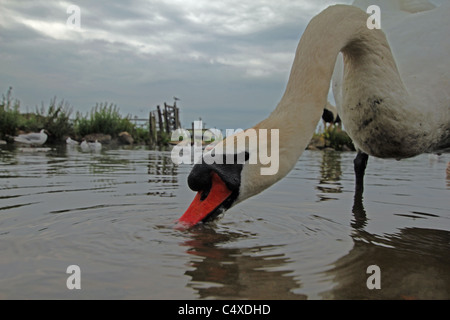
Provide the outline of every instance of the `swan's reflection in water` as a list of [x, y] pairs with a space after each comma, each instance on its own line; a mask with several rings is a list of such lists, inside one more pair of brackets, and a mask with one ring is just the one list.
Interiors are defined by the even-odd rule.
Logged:
[[282, 270], [273, 270], [285, 266], [290, 258], [282, 254], [270, 254], [270, 249], [275, 246], [265, 246], [246, 248], [241, 249], [222, 247], [222, 245], [247, 237], [242, 234], [230, 232], [217, 232], [209, 226], [199, 226], [191, 231], [192, 239], [182, 244], [188, 247], [187, 252], [196, 257], [192, 259], [191, 266], [195, 269], [185, 272], [191, 279], [189, 286], [196, 290], [200, 298], [249, 299], [303, 299], [307, 296], [292, 293], [290, 290], [300, 285], [289, 273], [293, 272]]
[[[328, 288], [310, 296], [302, 290], [307, 277], [311, 277], [310, 270], [303, 269], [304, 264], [296, 263], [300, 257], [294, 255], [293, 250], [287, 248], [293, 244], [271, 246], [267, 245], [233, 248], [229, 243], [242, 243], [248, 235], [223, 229], [217, 231], [217, 225], [201, 226], [192, 230], [190, 235], [191, 239], [181, 244], [187, 247], [186, 252], [192, 256], [190, 266], [194, 268], [184, 273], [191, 278], [187, 286], [195, 290], [200, 298], [277, 299], [303, 299], [310, 298], [333, 299], [450, 299], [450, 231], [407, 226], [389, 234], [379, 234], [368, 231], [370, 224], [362, 196], [355, 193], [352, 209], [348, 214], [349, 235], [353, 246], [337, 259], [328, 264], [325, 271], [317, 270], [317, 281], [328, 282]], [[334, 194], [342, 193], [341, 179], [341, 154], [324, 152], [320, 166], [321, 175], [318, 181], [317, 189], [320, 201], [333, 199]], [[378, 265], [381, 271], [381, 290], [370, 290], [367, 286], [368, 277], [367, 268], [371, 265]], [[420, 212], [415, 212], [416, 216], [420, 219]], [[257, 233], [256, 237], [265, 238]], [[280, 253], [286, 249], [286, 254]]]
[[[334, 283], [330, 290], [320, 293], [322, 299], [450, 299], [450, 233], [446, 231], [415, 228], [406, 228], [397, 233], [382, 237], [366, 232], [360, 217], [354, 219], [361, 228], [355, 229], [353, 236], [354, 246], [348, 253], [333, 263], [324, 275]], [[191, 232], [192, 239], [183, 243], [190, 255], [195, 256], [190, 260], [192, 269], [184, 273], [192, 278], [188, 285], [198, 293], [199, 298], [248, 299], [306, 299], [308, 295], [293, 293], [302, 287], [301, 270], [287, 270], [288, 266], [292, 268], [290, 260], [296, 258], [281, 254], [270, 254], [270, 246], [243, 248], [229, 248], [220, 246], [246, 237], [241, 234], [230, 232], [218, 232], [207, 226], [203, 226]], [[378, 265], [381, 271], [381, 290], [369, 290], [366, 284], [368, 278], [367, 269], [369, 265]]]
[[[349, 253], [335, 262], [333, 267], [327, 272], [332, 276], [336, 286], [331, 290], [322, 294], [322, 298], [331, 299], [450, 299], [450, 259], [448, 254], [450, 250], [450, 233], [446, 231], [415, 228], [405, 228], [398, 233], [381, 238], [363, 231], [356, 233], [354, 237], [354, 247]], [[367, 267], [372, 264], [380, 267], [381, 290], [369, 290], [366, 283], [370, 274], [366, 273]]]

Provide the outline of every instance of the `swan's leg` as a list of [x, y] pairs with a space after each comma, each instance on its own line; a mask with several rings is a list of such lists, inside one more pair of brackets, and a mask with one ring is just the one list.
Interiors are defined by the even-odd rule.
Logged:
[[354, 159], [354, 163], [355, 179], [356, 177], [355, 184], [355, 193], [361, 195], [363, 194], [364, 186], [364, 180], [365, 170], [367, 165], [368, 159], [369, 156], [365, 153], [361, 151], [358, 151], [356, 158]]

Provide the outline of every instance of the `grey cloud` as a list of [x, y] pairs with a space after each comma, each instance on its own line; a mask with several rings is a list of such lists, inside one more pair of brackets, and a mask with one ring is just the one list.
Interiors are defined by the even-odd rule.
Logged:
[[[87, 111], [97, 102], [106, 101], [117, 103], [122, 112], [145, 116], [148, 111], [164, 101], [170, 102], [174, 95], [181, 96], [182, 121], [186, 126], [200, 116], [211, 126], [245, 127], [253, 124], [269, 113], [281, 97], [298, 40], [312, 14], [333, 1], [244, 1], [183, 1], [179, 0], [163, 1], [91, 1], [85, 0], [68, 2], [56, 1], [6, 1], [2, 4], [10, 16], [1, 18], [0, 47], [0, 62], [2, 69], [0, 76], [0, 90], [5, 92], [11, 84], [17, 97], [31, 107], [56, 95], [69, 101], [76, 110]], [[48, 36], [48, 30], [40, 30], [19, 22], [25, 19], [43, 22], [60, 29], [68, 17], [65, 6], [71, 3], [78, 5], [81, 10], [81, 33], [71, 33], [63, 28]]]

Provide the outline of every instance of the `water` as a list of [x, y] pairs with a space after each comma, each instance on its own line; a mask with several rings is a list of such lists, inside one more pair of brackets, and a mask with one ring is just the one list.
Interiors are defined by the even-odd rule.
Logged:
[[[3, 147], [0, 151], [0, 299], [260, 299], [450, 299], [450, 215], [449, 208], [450, 180], [446, 180], [445, 169], [450, 156], [432, 157], [425, 155], [399, 162], [369, 158], [364, 201], [354, 203], [352, 153], [306, 151], [290, 174], [275, 186], [229, 210], [220, 220], [185, 231], [173, 229], [174, 222], [186, 209], [195, 194], [187, 188], [186, 179], [191, 167], [187, 165], [175, 166], [170, 159], [170, 152], [141, 148], [104, 150], [100, 153], [82, 153], [75, 149], [53, 149], [43, 153], [28, 152]], [[65, 284], [69, 276], [66, 272], [69, 265], [79, 265], [81, 272], [81, 290], [69, 290]], [[379, 265], [381, 289], [368, 290], [366, 281], [372, 274], [366, 271], [370, 265]]]

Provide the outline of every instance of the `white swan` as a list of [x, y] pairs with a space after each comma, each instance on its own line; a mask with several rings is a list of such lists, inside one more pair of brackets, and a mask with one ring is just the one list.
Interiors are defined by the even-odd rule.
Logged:
[[[408, 17], [415, 20], [417, 16], [415, 13], [431, 10], [437, 8], [427, 0], [355, 0], [352, 5], [365, 10], [371, 5], [375, 4], [380, 7], [381, 15], [382, 28], [387, 38], [396, 59], [397, 64], [401, 70], [413, 70], [417, 68], [414, 64], [410, 64], [409, 58], [400, 56], [404, 53], [409, 54], [408, 49], [414, 46], [413, 40], [407, 37], [403, 37], [401, 30], [406, 27], [413, 28], [410, 30], [415, 32], [419, 30], [420, 34], [424, 34], [429, 25], [425, 29], [421, 30], [420, 26], [411, 27], [411, 22], [407, 22], [406, 26], [404, 19]], [[343, 65], [343, 56], [339, 52], [332, 78], [332, 89], [334, 98], [336, 105], [336, 111], [342, 108], [342, 101]], [[439, 45], [439, 37], [433, 46]], [[332, 104], [331, 109], [326, 107], [325, 110], [332, 110]], [[433, 37], [430, 41], [436, 41]], [[417, 60], [414, 56], [412, 60]], [[421, 42], [417, 45], [421, 46]], [[330, 106], [330, 102], [326, 105]]]
[[[354, 6], [338, 5], [329, 7], [311, 20], [299, 43], [286, 90], [279, 104], [269, 117], [256, 125], [254, 129], [279, 129], [279, 171], [273, 175], [261, 175], [262, 163], [224, 164], [202, 162], [195, 165], [188, 178], [189, 188], [198, 192], [191, 205], [178, 222], [184, 226], [191, 226], [215, 216], [234, 205], [262, 191], [281, 179], [292, 169], [310, 141], [327, 101], [327, 95], [338, 52], [343, 53], [344, 67], [342, 86], [342, 96], [339, 113], [346, 129], [356, 146], [365, 154], [383, 158], [407, 158], [426, 152], [450, 149], [450, 65], [449, 52], [450, 18], [450, 4], [413, 15], [407, 14], [396, 31], [392, 30], [391, 39], [402, 39], [404, 46], [395, 50], [395, 59], [383, 31], [367, 28], [368, 13]], [[213, 149], [219, 155], [226, 145], [244, 132], [227, 138]], [[251, 145], [235, 153], [246, 152], [246, 160], [258, 151]], [[271, 151], [271, 140], [259, 138]], [[362, 182], [363, 172], [357, 172], [357, 185]], [[362, 157], [359, 162], [368, 161]]]
[[46, 142], [48, 137], [47, 134], [47, 130], [43, 129], [38, 133], [34, 133], [22, 134], [15, 137], [14, 136], [14, 141], [20, 143], [35, 146], [42, 145]]

